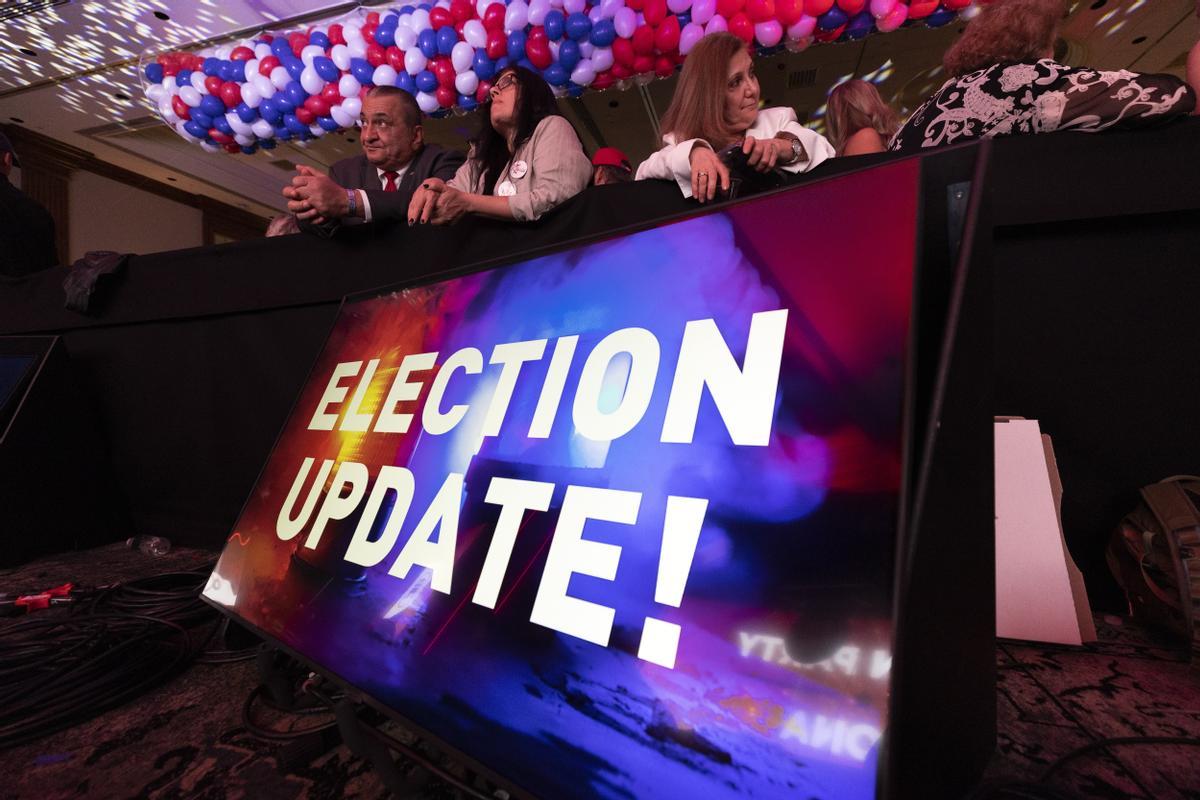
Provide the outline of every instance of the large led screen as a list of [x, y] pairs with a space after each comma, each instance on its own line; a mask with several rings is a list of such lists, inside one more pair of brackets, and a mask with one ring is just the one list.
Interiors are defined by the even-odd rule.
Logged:
[[757, 199], [636, 233], [461, 277], [347, 302], [206, 587], [205, 598], [500, 776], [519, 792], [543, 798], [868, 798], [874, 794], [888, 704], [895, 534], [901, 483], [904, 372], [912, 296], [917, 186], [916, 163], [903, 162]]

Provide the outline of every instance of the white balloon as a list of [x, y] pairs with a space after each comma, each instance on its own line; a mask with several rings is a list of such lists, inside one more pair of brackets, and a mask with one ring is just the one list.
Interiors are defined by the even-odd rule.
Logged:
[[272, 138], [274, 135], [274, 129], [266, 120], [260, 119], [252, 123], [251, 127], [254, 134], [258, 137], [264, 139]]
[[179, 95], [182, 100], [190, 107], [198, 107], [201, 101], [202, 96], [193, 86], [184, 86], [180, 88]]
[[351, 54], [349, 48], [344, 44], [339, 44], [332, 47], [330, 53], [330, 57], [339, 70], [345, 71], [350, 69]]
[[301, 85], [308, 94], [312, 95], [319, 94], [324, 87], [325, 82], [316, 72], [312, 67], [306, 67], [301, 74], [300, 81]]
[[362, 21], [345, 22], [343, 29], [343, 36], [349, 46], [356, 41], [363, 41], [363, 35], [361, 31]]
[[622, 7], [613, 15], [613, 22], [617, 35], [622, 38], [631, 38], [637, 26], [637, 14], [630, 8], [626, 7]]
[[595, 78], [595, 70], [590, 59], [583, 58], [576, 66], [569, 77], [571, 81], [581, 86], [588, 86]]
[[564, 0], [563, 7], [564, 12], [568, 14], [582, 12], [586, 6], [586, 0]]
[[559, 52], [561, 45], [561, 41], [551, 40], [548, 44], [552, 56], [552, 60], [556, 63], [559, 59]]
[[252, 84], [262, 99], [270, 97], [276, 92], [276, 88], [269, 77], [260, 74], [253, 77]]
[[455, 44], [451, 53], [451, 62], [456, 73], [461, 73], [471, 68], [475, 53], [474, 48], [468, 43], [464, 41], [460, 41]]
[[591, 58], [597, 47], [589, 41], [585, 40], [579, 43], [579, 47], [582, 58]]
[[404, 66], [406, 71], [411, 75], [415, 75], [425, 69], [428, 60], [422, 52], [418, 49], [414, 48], [406, 51], [404, 58]]
[[243, 69], [244, 77], [244, 81], [248, 81], [252, 80], [253, 75], [258, 73], [259, 66], [260, 62], [257, 58], [253, 58], [246, 61]]
[[387, 64], [383, 64], [375, 68], [373, 75], [373, 83], [377, 86], [395, 86], [397, 78], [397, 73], [394, 68]]
[[415, 46], [417, 39], [417, 33], [407, 26], [401, 26], [396, 29], [395, 38], [396, 46], [405, 51]]
[[221, 148], [217, 145], [206, 140], [200, 140], [199, 143], [202, 148], [207, 152], [212, 153], [217, 153], [221, 152]]
[[157, 104], [165, 97], [169, 95], [166, 89], [160, 84], [152, 84], [146, 88], [146, 96], [151, 100]]
[[342, 107], [345, 113], [349, 115], [353, 120], [357, 120], [361, 112], [362, 108], [361, 100], [357, 97], [348, 97], [343, 100]]
[[347, 46], [351, 57], [354, 58], [364, 58], [368, 47], [362, 38], [353, 41], [349, 41]]
[[228, 60], [234, 47], [230, 45], [224, 45], [217, 48], [210, 54], [221, 60]]
[[602, 12], [600, 6], [596, 5], [589, 9], [587, 15], [593, 24], [593, 25], [603, 19]]
[[270, 81], [276, 89], [283, 90], [291, 81], [291, 77], [286, 68], [282, 66], [274, 68], [270, 74]]
[[468, 96], [473, 97], [479, 84], [478, 78], [474, 71], [468, 70], [459, 73], [456, 77], [455, 82], [455, 87], [458, 93]]
[[434, 95], [426, 92], [418, 92], [416, 98], [419, 108], [426, 113], [432, 113], [439, 108], [439, 103]]
[[602, 48], [597, 47], [590, 58], [594, 70], [598, 73], [603, 72], [613, 67], [614, 59], [611, 48], [608, 47]]
[[261, 104], [262, 96], [258, 91], [254, 83], [248, 82], [241, 87], [241, 100], [250, 108], [256, 108]]
[[174, 127], [177, 133], [186, 140], [192, 142], [202, 141], [199, 138], [194, 136], [186, 130], [185, 123], [186, 122], [180, 121], [174, 124]]
[[410, 25], [413, 31], [419, 34], [422, 31], [431, 27], [428, 11], [418, 8], [412, 14]]
[[301, 60], [306, 67], [311, 67], [313, 58], [324, 55], [324, 49], [317, 45], [308, 45], [303, 48], [300, 55]]
[[351, 74], [345, 74], [339, 79], [338, 86], [338, 92], [343, 97], [358, 96], [361, 89], [361, 85], [357, 79]]
[[167, 76], [163, 78], [162, 84], [167, 91], [173, 94], [177, 94], [178, 86], [177, 80], [175, 76]]
[[692, 0], [667, 0], [668, 9], [675, 14], [680, 14], [687, 10], [692, 5]]
[[255, 57], [261, 60], [273, 54], [269, 44], [265, 43], [257, 43], [254, 47]]
[[551, 11], [550, 0], [530, 0], [528, 7], [528, 23], [532, 25], [542, 25], [548, 12]]
[[624, 0], [601, 0], [600, 7], [602, 18], [612, 19], [619, 10], [624, 7]]
[[202, 72], [196, 71], [191, 73], [190, 80], [191, 86], [198, 92], [203, 95], [209, 93], [205, 85], [206, 75]]
[[327, 132], [317, 124], [309, 125], [310, 132], [315, 136], [319, 137], [324, 135]]
[[501, 1], [499, 0], [477, 0], [476, 5], [477, 16], [481, 19], [485, 16], [486, 10], [492, 4]]
[[256, 142], [256, 138], [250, 134], [237, 134], [234, 138], [239, 145], [246, 146], [252, 145]]
[[230, 126], [236, 134], [247, 135], [252, 134], [252, 124], [244, 123], [236, 113], [230, 111], [225, 114], [225, 118]]
[[523, 31], [528, 21], [528, 7], [523, 0], [514, 0], [507, 7], [505, 14], [504, 27], [504, 32], [509, 33], [520, 30]]
[[[464, 24], [463, 31], [463, 38], [472, 48], [482, 48], [486, 46], [487, 37], [487, 33], [481, 21], [477, 19], [473, 19], [468, 21]], [[409, 49], [405, 47], [401, 49]]]
[[355, 118], [348, 114], [341, 104], [330, 107], [330, 115], [339, 126], [343, 128], [350, 128], [354, 126]]

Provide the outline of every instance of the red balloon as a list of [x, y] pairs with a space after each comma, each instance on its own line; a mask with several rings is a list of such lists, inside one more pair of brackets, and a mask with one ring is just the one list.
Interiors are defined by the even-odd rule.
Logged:
[[370, 23], [368, 22], [362, 26], [361, 31], [364, 40], [369, 43], [375, 41], [374, 36], [375, 31], [378, 27], [377, 23]]
[[177, 95], [173, 95], [171, 101], [172, 109], [181, 119], [186, 120], [190, 119], [190, 107]]
[[254, 52], [251, 48], [244, 46], [239, 46], [234, 48], [230, 55], [230, 60], [241, 61], [248, 61], [254, 57]]
[[238, 83], [231, 81], [227, 81], [222, 84], [219, 89], [219, 96], [227, 108], [233, 108], [241, 102], [241, 91]]
[[230, 142], [222, 145], [223, 149], [227, 152], [232, 154], [236, 154], [240, 152], [241, 148], [236, 142]]
[[972, 0], [943, 0], [943, 6], [948, 10], [958, 11], [964, 9], [969, 6]]
[[835, 0], [803, 0], [804, 13], [810, 16], [818, 17], [828, 12], [833, 6]]
[[294, 113], [297, 119], [302, 123], [306, 125], [311, 125], [315, 123], [316, 117], [306, 106], [300, 106], [296, 108]]
[[[618, 79], [625, 79], [629, 78], [634, 74], [633, 72], [632, 65], [627, 65], [617, 62], [616, 61], [611, 69], [613, 76]], [[618, 39], [615, 41], [623, 41]]]
[[299, 57], [304, 47], [308, 45], [309, 41], [308, 36], [298, 32], [296, 32], [288, 35], [287, 40], [294, 54]]
[[526, 55], [532, 64], [539, 69], [546, 69], [553, 61], [553, 56], [551, 51], [547, 42], [541, 39], [532, 39], [526, 41]]
[[775, 0], [776, 14], [779, 21], [785, 28], [789, 27], [799, 21], [804, 12], [803, 4], [803, 0]]
[[543, 42], [548, 42], [549, 38], [544, 26], [532, 26], [529, 30], [527, 36], [527, 41], [535, 40]]
[[328, 116], [330, 109], [329, 103], [320, 95], [312, 95], [304, 101], [303, 107], [309, 111], [316, 117]]
[[223, 82], [221, 78], [214, 76], [207, 76], [204, 81], [204, 85], [208, 93], [214, 95], [219, 95]]
[[481, 103], [485, 102], [490, 92], [492, 84], [491, 80], [484, 80], [479, 82], [476, 92], [476, 100]]
[[164, 66], [164, 76], [174, 76], [182, 69], [178, 63], [170, 63]]
[[632, 37], [632, 44], [634, 52], [639, 55], [651, 55], [654, 51], [654, 31], [649, 25], [641, 25], [636, 28]]
[[838, 7], [852, 17], [862, 12], [865, 8], [867, 4], [867, 0], [835, 0]]
[[448, 9], [440, 7], [434, 7], [429, 12], [430, 23], [433, 29], [437, 30], [448, 25], [453, 25], [453, 17]]
[[908, 19], [918, 19], [926, 17], [933, 13], [937, 8], [939, 4], [939, 0], [912, 0], [909, 5]]
[[630, 68], [633, 66], [634, 60], [636, 55], [631, 40], [620, 38], [616, 38], [612, 44], [612, 52], [615, 64]]
[[366, 59], [372, 67], [378, 67], [387, 61], [385, 48], [377, 43], [373, 42], [366, 48]]
[[668, 53], [678, 49], [681, 31], [678, 17], [671, 15], [658, 25], [655, 32], [655, 49], [661, 53]]
[[193, 72], [201, 71], [204, 59], [198, 55], [190, 54], [184, 57], [183, 64], [185, 68]]
[[453, 87], [438, 86], [435, 95], [440, 106], [444, 108], [449, 108], [453, 106], [457, 98], [457, 93]]
[[741, 11], [745, 4], [745, 0], [717, 0], [716, 7], [718, 13], [725, 18], [727, 22], [731, 21], [734, 16]]
[[475, 10], [473, 4], [464, 0], [451, 0], [450, 8], [450, 12], [456, 24], [460, 24], [469, 20], [475, 16]]
[[275, 55], [270, 55], [260, 60], [258, 68], [260, 74], [269, 78], [271, 72], [277, 67], [281, 65], [279, 60]]
[[378, 26], [380, 19], [380, 13], [375, 11], [367, 13], [366, 20], [367, 24]]
[[739, 12], [728, 20], [728, 31], [749, 44], [753, 41], [754, 35], [754, 26], [745, 12]]
[[776, 5], [775, 0], [746, 0], [745, 11], [752, 22], [757, 24], [772, 19], [776, 18]]
[[464, 21], [455, 21], [454, 28], [460, 39], [463, 39], [463, 30], [467, 21], [470, 21], [468, 20]]
[[346, 44], [344, 33], [343, 25], [339, 23], [335, 23], [329, 27], [327, 35], [330, 41], [331, 45]]
[[455, 83], [456, 73], [452, 64], [448, 58], [444, 57], [437, 58], [432, 66], [432, 70], [437, 79], [440, 86], [447, 87], [453, 87]]
[[233, 137], [220, 131], [214, 127], [208, 131], [208, 136], [216, 142], [220, 144], [228, 144], [234, 141]]
[[665, 55], [661, 55], [655, 59], [654, 70], [657, 76], [665, 78], [670, 76], [674, 73], [675, 63], [672, 57]]
[[398, 72], [404, 71], [404, 52], [395, 46], [390, 46], [385, 50], [386, 58], [386, 63]]
[[644, 10], [644, 17], [647, 24], [653, 27], [657, 26], [666, 18], [668, 9], [667, 8], [666, 0], [646, 0]]
[[327, 84], [322, 90], [320, 95], [330, 106], [340, 104], [343, 100], [338, 89], [338, 84], [336, 81]]
[[503, 27], [506, 10], [506, 5], [499, 3], [491, 3], [485, 10], [483, 21], [485, 29], [490, 32], [495, 31], [503, 31]]
[[507, 41], [502, 29], [490, 30], [487, 35], [487, 41], [485, 47], [488, 58], [495, 60], [500, 58], [507, 54]]
[[634, 63], [632, 68], [635, 74], [644, 74], [652, 72], [654, 68], [655, 60], [654, 56], [650, 55], [640, 55], [635, 58]]
[[611, 70], [607, 70], [596, 75], [590, 86], [596, 90], [601, 90], [606, 89], [612, 86], [615, 80]]
[[626, 0], [625, 5], [631, 9], [635, 11], [643, 11], [645, 4], [645, 0]]

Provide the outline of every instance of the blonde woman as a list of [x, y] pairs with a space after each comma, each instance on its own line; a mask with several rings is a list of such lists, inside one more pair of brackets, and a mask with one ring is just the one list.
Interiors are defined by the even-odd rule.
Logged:
[[730, 171], [716, 153], [737, 143], [751, 167], [763, 173], [777, 167], [793, 174], [809, 170], [835, 154], [827, 139], [800, 125], [792, 108], [759, 108], [760, 91], [751, 56], [743, 41], [730, 33], [715, 33], [702, 38], [688, 55], [671, 103], [661, 122], [663, 147], [640, 165], [635, 178], [675, 180], [685, 196], [705, 203], [730, 187]]
[[828, 98], [826, 120], [830, 142], [839, 156], [849, 156], [883, 152], [888, 142], [899, 127], [897, 115], [883, 100], [873, 83], [853, 78], [835, 87]]

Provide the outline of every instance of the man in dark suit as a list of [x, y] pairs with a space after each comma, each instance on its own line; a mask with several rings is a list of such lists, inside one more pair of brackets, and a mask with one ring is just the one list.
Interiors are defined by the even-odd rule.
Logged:
[[303, 229], [331, 236], [344, 221], [405, 220], [413, 193], [420, 182], [432, 177], [450, 180], [464, 160], [463, 154], [424, 144], [420, 110], [412, 96], [401, 88], [383, 86], [373, 88], [363, 100], [360, 136], [364, 154], [336, 162], [328, 176], [302, 165], [292, 183], [283, 190], [290, 211], [296, 215]]
[[8, 177], [12, 169], [21, 166], [7, 136], [0, 131], [0, 275], [17, 277], [56, 265], [58, 261], [56, 252], [54, 222], [49, 212], [10, 183]]

